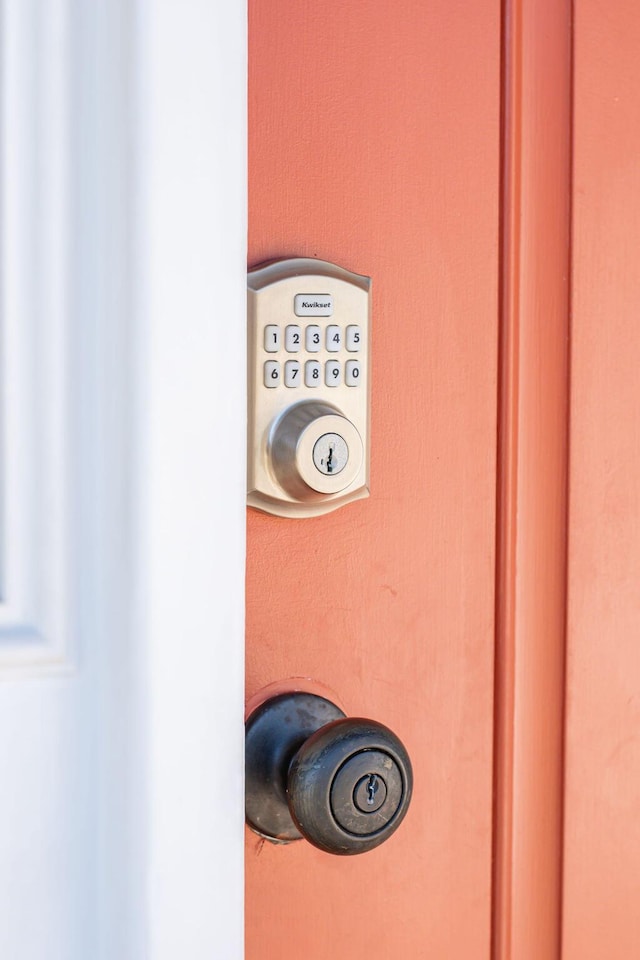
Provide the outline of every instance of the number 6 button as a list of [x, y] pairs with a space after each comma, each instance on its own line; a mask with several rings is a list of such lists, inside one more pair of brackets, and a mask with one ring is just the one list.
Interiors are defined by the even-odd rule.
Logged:
[[279, 386], [281, 378], [280, 363], [277, 361], [267, 361], [264, 365], [264, 383], [265, 387], [272, 388]]

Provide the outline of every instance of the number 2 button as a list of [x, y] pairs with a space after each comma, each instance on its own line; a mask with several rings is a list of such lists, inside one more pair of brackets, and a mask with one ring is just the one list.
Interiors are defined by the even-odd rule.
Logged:
[[[296, 353], [300, 351], [301, 345], [301, 331], [299, 325], [287, 325], [285, 332], [285, 347], [287, 352]], [[285, 384], [286, 382], [286, 374], [285, 376]]]

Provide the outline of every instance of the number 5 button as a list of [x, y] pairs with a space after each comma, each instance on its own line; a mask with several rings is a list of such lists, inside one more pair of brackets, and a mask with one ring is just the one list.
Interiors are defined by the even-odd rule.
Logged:
[[361, 333], [359, 325], [349, 325], [346, 329], [346, 347], [349, 352], [359, 352], [361, 347]]

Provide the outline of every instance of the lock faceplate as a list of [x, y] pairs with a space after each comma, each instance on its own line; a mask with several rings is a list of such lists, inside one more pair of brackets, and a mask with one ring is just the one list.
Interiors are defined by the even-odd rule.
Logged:
[[248, 504], [263, 511], [287, 517], [309, 517], [327, 512], [369, 494], [369, 483], [370, 280], [324, 261], [307, 259], [277, 261], [252, 271], [248, 274], [248, 343], [249, 371], [248, 446]]

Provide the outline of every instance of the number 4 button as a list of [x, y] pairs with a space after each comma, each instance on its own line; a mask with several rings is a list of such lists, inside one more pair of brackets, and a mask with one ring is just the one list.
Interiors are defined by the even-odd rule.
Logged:
[[342, 339], [340, 327], [336, 325], [328, 325], [326, 329], [326, 349], [330, 352], [338, 352], [341, 347]]

